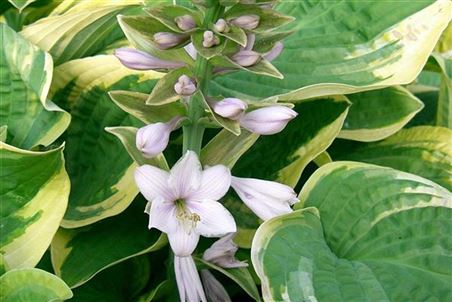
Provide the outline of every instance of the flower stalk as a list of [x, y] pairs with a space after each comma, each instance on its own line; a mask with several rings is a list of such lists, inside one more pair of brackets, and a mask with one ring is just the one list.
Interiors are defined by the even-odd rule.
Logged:
[[[198, 90], [201, 94], [196, 94], [191, 97], [188, 102], [188, 116], [190, 123], [183, 127], [183, 154], [188, 150], [192, 150], [199, 155], [201, 149], [203, 136], [205, 128], [199, 121], [203, 116], [204, 110], [202, 95], [207, 95], [208, 84], [212, 76], [213, 68], [209, 63], [207, 59], [199, 55], [196, 58], [195, 76], [197, 80]], [[212, 2], [213, 4], [207, 9], [204, 21], [204, 26], [207, 27], [212, 22], [216, 21], [224, 8], [217, 3]]]

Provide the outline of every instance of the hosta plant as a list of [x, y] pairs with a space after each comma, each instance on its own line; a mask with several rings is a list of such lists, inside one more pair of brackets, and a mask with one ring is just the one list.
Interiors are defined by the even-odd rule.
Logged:
[[450, 301], [452, 297], [452, 103], [452, 2], [448, 0], [388, 1], [328, 1], [204, 0], [182, 1], [97, 0], [93, 1], [10, 0], [0, 3], [0, 100], [0, 199], [0, 301], [190, 301]]

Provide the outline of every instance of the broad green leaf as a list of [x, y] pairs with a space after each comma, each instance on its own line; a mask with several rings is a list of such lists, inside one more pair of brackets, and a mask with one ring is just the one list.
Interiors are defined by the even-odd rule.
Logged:
[[28, 6], [19, 13], [18, 12], [16, 7], [12, 7], [3, 12], [0, 8], [0, 22], [3, 21], [9, 26], [16, 31], [20, 31], [23, 27], [49, 15], [55, 7], [59, 4], [58, 0], [38, 0], [34, 5]]
[[436, 53], [432, 55], [437, 62], [441, 70], [441, 81], [439, 94], [438, 99], [438, 104], [436, 120], [436, 125], [446, 127], [452, 130], [452, 56], [447, 54], [441, 55]]
[[18, 9], [19, 9], [20, 12], [27, 6], [32, 3], [36, 1], [37, 0], [7, 0]]
[[[231, 171], [234, 176], [256, 178], [281, 182], [290, 186], [295, 187], [305, 167], [320, 154], [326, 150], [333, 141], [339, 132], [346, 116], [350, 103], [342, 96], [315, 99], [295, 104], [294, 110], [300, 114], [290, 122], [283, 131], [277, 134], [268, 136], [261, 136], [257, 141], [240, 159]], [[236, 195], [230, 193], [225, 198], [225, 204], [235, 216], [239, 231], [236, 241], [241, 247], [250, 247], [253, 232], [259, 225], [259, 220], [240, 200]]]
[[366, 142], [380, 140], [385, 138], [397, 132], [406, 124], [424, 107], [423, 103], [416, 97], [403, 87], [397, 86], [383, 89], [370, 91], [347, 95], [352, 104], [341, 131], [338, 137], [348, 139]]
[[132, 158], [137, 164], [141, 166], [146, 164], [158, 167], [162, 169], [169, 170], [168, 164], [167, 164], [163, 154], [150, 158], [146, 158], [141, 151], [136, 148], [136, 134], [139, 129], [132, 127], [108, 127], [104, 130], [116, 136], [122, 143], [124, 147]]
[[145, 203], [144, 199], [138, 198], [130, 207], [118, 216], [106, 219], [93, 225], [75, 229], [59, 229], [51, 244], [52, 261], [55, 272], [60, 277], [72, 288], [77, 287], [88, 281], [101, 271], [115, 264], [135, 256], [143, 254], [158, 249], [167, 243], [166, 236], [154, 229], [150, 231], [148, 228], [149, 214], [144, 213]]
[[216, 78], [211, 87], [213, 94], [222, 94], [226, 96], [241, 94], [262, 98], [280, 94], [282, 100], [297, 100], [326, 95], [350, 93], [374, 88], [411, 83], [423, 67], [441, 34], [451, 19], [452, 2], [445, 0], [434, 1], [430, 0], [410, 1], [339, 1], [315, 0], [313, 1], [282, 1], [275, 7], [281, 12], [297, 18], [291, 25], [296, 32], [284, 40], [285, 50], [273, 63], [284, 76], [284, 80], [258, 77], [244, 72]]
[[166, 122], [172, 119], [173, 117], [186, 115], [186, 108], [181, 102], [177, 102], [161, 105], [146, 105], [146, 101], [149, 96], [143, 93], [128, 91], [110, 91], [109, 94], [114, 103], [120, 107], [123, 110], [147, 124], [159, 122]]
[[146, 285], [149, 280], [151, 274], [158, 273], [151, 271], [150, 262], [146, 256], [134, 257], [121, 263], [115, 265], [101, 272], [88, 282], [73, 290], [74, 297], [69, 302], [96, 302], [103, 301], [114, 302], [135, 301], [139, 293]]
[[200, 264], [207, 267], [207, 269], [213, 270], [217, 271], [226, 276], [235, 282], [251, 297], [256, 301], [261, 301], [259, 293], [252, 276], [249, 271], [247, 267], [233, 268], [223, 268], [204, 260], [200, 258], [196, 258], [196, 261]]
[[449, 24], [443, 33], [437, 44], [434, 50], [440, 53], [445, 53], [451, 50], [452, 50], [452, 25], [450, 22]]
[[6, 269], [33, 267], [37, 264], [49, 245], [58, 227], [66, 209], [67, 205], [70, 186], [69, 179], [64, 167], [63, 146], [56, 149], [44, 152], [33, 152], [20, 149], [0, 142], [0, 215], [2, 222], [0, 226], [1, 235], [0, 242], [0, 253], [3, 257], [3, 263]]
[[447, 301], [452, 299], [450, 288], [452, 271], [449, 264], [452, 256], [450, 232], [452, 228], [452, 194], [435, 183], [415, 175], [387, 168], [356, 162], [335, 162], [321, 167], [309, 179], [300, 194], [302, 202], [306, 208], [270, 220], [261, 225], [255, 236], [251, 253], [253, 265], [262, 282], [264, 301]]
[[386, 166], [421, 176], [431, 180], [452, 191], [452, 149], [451, 145], [452, 139], [452, 130], [440, 127], [421, 126], [400, 130], [397, 134], [396, 134], [380, 142], [368, 144], [364, 144], [354, 149], [346, 148], [339, 154], [332, 156], [337, 160], [352, 160]]
[[0, 126], [8, 125], [8, 137], [7, 142], [20, 148], [29, 149], [39, 145], [48, 145], [61, 135], [70, 123], [70, 116], [48, 99], [48, 92], [52, 79], [53, 65], [51, 56], [26, 40], [6, 25], [0, 23], [0, 40], [1, 44], [0, 53], [0, 64], [1, 68], [0, 79], [0, 97], [1, 101], [0, 114]]
[[68, 286], [60, 279], [54, 275], [42, 270], [33, 268], [27, 269], [16, 269], [6, 273], [0, 277], [0, 300], [3, 302], [45, 302], [60, 301], [68, 299], [72, 297], [72, 293]]
[[127, 90], [145, 92], [150, 92], [160, 74], [149, 71], [141, 72], [127, 69], [112, 55], [102, 55], [93, 57], [70, 61], [55, 68], [55, 76], [52, 88], [54, 99], [71, 112], [73, 118], [65, 137], [66, 143], [65, 155], [67, 160], [67, 167], [72, 186], [69, 205], [61, 226], [70, 228], [83, 226], [120, 213], [126, 208], [138, 193], [133, 177], [133, 173], [136, 166], [132, 160], [116, 138], [104, 130], [105, 127], [125, 125], [139, 127], [143, 124], [125, 112], [111, 101], [107, 91], [114, 90]]
[[90, 56], [98, 53], [110, 44], [124, 37], [116, 19], [117, 13], [125, 14], [139, 11], [139, 8], [135, 5], [138, 1], [133, 0], [126, 3], [122, 3], [106, 5], [98, 5], [96, 1], [82, 1], [86, 3], [81, 7], [76, 6], [62, 14], [49, 16], [38, 21], [24, 28], [20, 33], [26, 38], [37, 45], [42, 49], [49, 52], [53, 57], [56, 65], [75, 59]]

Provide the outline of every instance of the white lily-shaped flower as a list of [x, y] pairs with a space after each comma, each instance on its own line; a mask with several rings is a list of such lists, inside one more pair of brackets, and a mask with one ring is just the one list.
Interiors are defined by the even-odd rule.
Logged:
[[[149, 228], [154, 227], [168, 234], [169, 241], [175, 254], [179, 256], [189, 256], [193, 250], [200, 235], [207, 237], [220, 237], [228, 233], [236, 232], [236, 224], [231, 214], [217, 200], [224, 196], [230, 187], [231, 177], [229, 169], [222, 165], [213, 166], [202, 171], [197, 155], [192, 151], [188, 151], [174, 166], [170, 172], [165, 171], [150, 165], [144, 165], [137, 168], [135, 175], [136, 182], [141, 192], [149, 202], [148, 208], [150, 217]], [[190, 249], [184, 248], [185, 243], [191, 243], [194, 247]]]
[[292, 212], [291, 205], [299, 201], [293, 189], [286, 185], [276, 182], [257, 179], [247, 178], [232, 177], [231, 185], [241, 199], [257, 216], [263, 220], [267, 220], [280, 215]]
[[207, 237], [218, 237], [236, 231], [236, 225], [232, 216], [217, 200], [224, 196], [230, 187], [231, 177], [229, 169], [221, 165], [212, 166], [203, 171], [197, 155], [192, 151], [189, 151], [174, 165], [170, 172], [148, 165], [144, 165], [137, 168], [135, 175], [136, 182], [141, 192], [148, 201], [147, 211], [150, 216], [149, 228], [157, 228], [168, 235], [168, 239], [175, 256], [175, 270], [181, 301], [206, 301], [195, 265], [191, 256], [198, 242], [200, 235]]

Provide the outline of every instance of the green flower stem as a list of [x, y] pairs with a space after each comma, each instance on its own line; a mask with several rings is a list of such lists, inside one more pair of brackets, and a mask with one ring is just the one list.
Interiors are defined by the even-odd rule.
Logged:
[[[202, 141], [205, 128], [199, 121], [204, 115], [204, 107], [202, 99], [202, 96], [206, 96], [208, 91], [208, 84], [212, 76], [212, 67], [207, 60], [198, 54], [196, 61], [195, 76], [197, 80], [197, 86], [198, 90], [203, 95], [197, 94], [193, 95], [189, 100], [188, 113], [188, 117], [191, 123], [183, 127], [183, 154], [188, 150], [191, 150], [195, 152], [199, 155], [202, 145]], [[218, 17], [224, 8], [218, 4], [213, 6], [212, 6], [207, 9], [204, 21], [204, 27], [206, 28], [210, 23], [215, 22]]]

